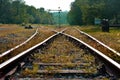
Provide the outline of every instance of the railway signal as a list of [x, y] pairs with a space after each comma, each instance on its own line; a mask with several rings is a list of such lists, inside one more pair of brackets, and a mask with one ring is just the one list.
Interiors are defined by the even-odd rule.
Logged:
[[60, 27], [60, 12], [62, 11], [59, 6], [58, 9], [54, 10], [52, 9], [48, 9], [49, 13], [51, 11], [58, 11], [58, 27]]

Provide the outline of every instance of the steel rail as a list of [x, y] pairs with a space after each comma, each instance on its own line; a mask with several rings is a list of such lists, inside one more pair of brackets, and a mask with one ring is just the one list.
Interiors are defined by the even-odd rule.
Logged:
[[91, 46], [84, 42], [73, 36], [63, 33], [64, 31], [63, 29], [61, 32], [57, 32], [57, 33], [49, 37], [43, 41], [34, 46], [30, 48], [25, 51], [22, 52], [14, 57], [13, 57], [6, 61], [0, 64], [0, 73], [4, 72], [2, 71], [4, 70], [12, 64], [14, 63], [12, 62], [15, 62], [22, 58], [26, 55], [30, 55], [30, 52], [34, 52], [32, 51], [38, 48], [38, 47], [42, 47], [45, 43], [47, 43], [51, 40], [59, 35], [63, 35], [67, 37], [69, 39], [73, 41], [75, 41], [79, 43], [80, 44], [84, 45], [84, 47], [88, 47], [86, 48], [90, 50], [95, 53], [93, 54], [96, 55], [99, 57], [100, 57], [101, 61], [102, 59], [104, 64], [105, 62], [105, 66], [106, 64], [109, 65], [110, 68], [113, 68], [110, 70], [114, 70], [112, 71], [116, 73], [114, 74], [118, 74], [120, 76], [119, 72], [120, 74], [120, 64], [119, 64], [107, 56], [105, 55], [101, 52]]
[[98, 58], [99, 56], [102, 60], [103, 58], [103, 62], [108, 62], [104, 64], [108, 64], [110, 66], [108, 67], [113, 67], [113, 70], [115, 70], [115, 74], [119, 75], [120, 76], [119, 72], [120, 74], [120, 64], [115, 61], [109, 57], [105, 55], [101, 52], [94, 48], [88, 44], [75, 37], [65, 33], [62, 33], [60, 34], [64, 35], [69, 38], [75, 40], [80, 43], [87, 47], [88, 48], [96, 54], [94, 55], [98, 55]]
[[22, 43], [18, 45], [13, 48], [12, 48], [9, 50], [1, 54], [0, 53], [0, 57], [2, 57], [8, 54], [12, 51], [22, 46], [28, 42], [36, 36], [38, 32], [38, 28], [37, 28], [34, 34], [27, 39], [27, 40]]
[[[0, 71], [1, 69], [1, 68], [5, 66], [9, 63], [20, 57], [28, 52], [29, 52], [35, 48], [43, 44], [49, 40], [50, 39], [56, 36], [66, 30], [66, 28], [62, 30], [63, 31], [58, 32], [54, 30], [53, 30], [56, 34], [53, 35], [41, 42], [34, 46], [30, 48], [25, 51], [24, 51], [21, 53], [17, 55], [16, 56], [9, 59], [3, 63], [0, 64]], [[37, 29], [34, 35], [33, 35], [27, 40], [21, 44], [17, 46], [16, 47], [11, 49], [12, 50], [7, 51], [6, 54], [2, 54], [5, 55], [12, 51], [13, 50], [14, 50], [25, 44], [29, 41], [38, 33], [38, 29]]]
[[[47, 42], [60, 34], [60, 32], [57, 33], [49, 37], [43, 41], [30, 48], [25, 51], [24, 51], [19, 54], [15, 56], [0, 64], [0, 78], [4, 69], [5, 70], [7, 66], [8, 69], [8, 65], [9, 67], [12, 63], [17, 61], [22, 58], [30, 52], [37, 48], [38, 47], [39, 47], [43, 45]], [[17, 65], [16, 64], [16, 66], [17, 66]]]
[[86, 36], [87, 36], [93, 40], [97, 42], [103, 46], [108, 49], [112, 52], [118, 55], [119, 57], [120, 55], [120, 53], [111, 48], [100, 41], [88, 34], [76, 28], [74, 29], [76, 29], [82, 34]]

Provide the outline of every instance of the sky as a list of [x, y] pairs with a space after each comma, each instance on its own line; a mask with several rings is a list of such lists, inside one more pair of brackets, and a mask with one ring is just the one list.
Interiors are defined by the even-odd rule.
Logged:
[[45, 10], [51, 9], [55, 10], [59, 10], [58, 9], [59, 6], [61, 10], [64, 11], [69, 11], [70, 10], [70, 6], [71, 2], [76, 1], [74, 0], [24, 0], [26, 4], [31, 6], [31, 5], [37, 8], [38, 8], [42, 7], [46, 9]]

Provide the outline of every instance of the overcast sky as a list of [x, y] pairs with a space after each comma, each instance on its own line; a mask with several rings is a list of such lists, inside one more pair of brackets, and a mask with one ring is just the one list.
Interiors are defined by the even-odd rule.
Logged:
[[59, 6], [62, 10], [63, 11], [64, 11], [68, 10], [66, 11], [70, 10], [70, 6], [71, 2], [75, 1], [73, 0], [24, 0], [27, 5], [32, 5], [37, 8], [43, 7], [46, 9], [44, 10], [53, 9], [58, 9]]

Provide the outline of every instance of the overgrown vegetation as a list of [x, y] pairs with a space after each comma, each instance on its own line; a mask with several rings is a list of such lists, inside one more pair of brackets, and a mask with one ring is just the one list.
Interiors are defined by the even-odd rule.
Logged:
[[29, 29], [23, 29], [25, 28], [18, 25], [9, 25], [11, 24], [7, 25], [8, 24], [4, 25], [0, 25], [0, 33], [1, 31], [0, 38], [0, 54], [14, 47], [19, 44], [20, 44], [29, 38], [35, 31], [35, 29], [27, 30]]
[[[94, 36], [99, 40], [106, 44], [114, 49], [118, 51], [120, 50], [119, 47], [120, 49], [119, 43], [120, 45], [119, 40], [119, 36], [120, 38], [119, 32], [120, 30], [113, 30], [112, 28], [110, 33], [101, 32], [99, 28], [101, 27], [87, 27], [83, 26], [85, 27], [77, 27], [79, 28], [84, 31], [85, 31]], [[70, 28], [65, 32], [76, 37], [80, 39], [81, 40], [82, 40], [90, 45], [95, 48], [99, 50], [105, 54], [106, 55], [110, 57], [119, 63], [120, 63], [120, 57], [118, 56], [114, 53], [110, 51], [102, 46], [101, 46], [95, 42], [87, 38], [86, 36], [80, 35], [80, 32], [72, 28]]]
[[[49, 45], [41, 50], [41, 48], [39, 52], [40, 53], [35, 53], [34, 56], [35, 61], [32, 63], [49, 63], [47, 64], [52, 63], [58, 63], [63, 64], [65, 65], [51, 66], [43, 66], [41, 69], [39, 66], [39, 70], [46, 70], [50, 72], [54, 71], [55, 70], [64, 70], [68, 69], [77, 70], [82, 70], [89, 73], [96, 73], [97, 71], [97, 67], [100, 67], [98, 66], [100, 65], [96, 66], [95, 63], [95, 58], [91, 55], [89, 54], [91, 53], [87, 53], [82, 49], [81, 49], [78, 47], [77, 47], [72, 43], [67, 40], [64, 36], [61, 36], [57, 38]], [[24, 72], [24, 71], [22, 71], [23, 76], [27, 76], [29, 75], [31, 76], [29, 72], [32, 70], [28, 70], [28, 73], [26, 69], [25, 69], [25, 73]], [[36, 73], [32, 75], [34, 78], [34, 75], [38, 75]], [[79, 66], [83, 64], [86, 64], [82, 67], [83, 66]], [[92, 67], [90, 68], [87, 67]], [[26, 74], [27, 75], [23, 75], [25, 74]], [[33, 70], [34, 72], [34, 69]]]
[[79, 28], [79, 29], [84, 31], [96, 38], [101, 41], [105, 44], [116, 50], [116, 51], [120, 52], [120, 28], [110, 28], [110, 32], [109, 33], [105, 32], [102, 32], [100, 27], [94, 26], [96, 27], [91, 26], [88, 26], [84, 27], [76, 27]]
[[22, 46], [15, 50], [11, 51], [9, 55], [7, 55], [2, 58], [0, 58], [0, 63], [16, 55], [21, 52], [26, 50], [31, 47], [41, 42], [50, 36], [54, 34], [54, 32], [53, 32], [48, 28], [42, 27], [44, 28], [39, 28], [39, 32], [38, 30], [39, 33], [30, 41], [26, 44]]

